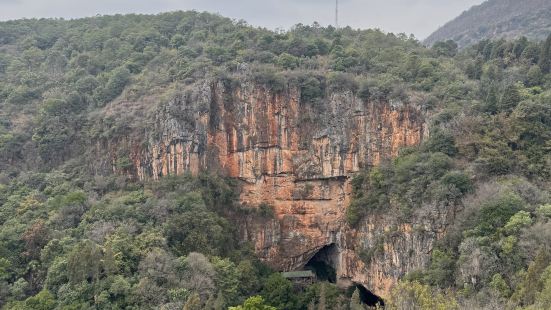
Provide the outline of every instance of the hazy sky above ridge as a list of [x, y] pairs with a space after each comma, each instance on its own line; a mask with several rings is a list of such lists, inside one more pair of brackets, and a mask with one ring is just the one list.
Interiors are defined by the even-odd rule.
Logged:
[[[132, 13], [155, 13], [178, 10], [190, 10], [207, 11], [238, 19], [243, 19], [255, 26], [261, 26], [273, 29], [278, 28], [286, 29], [297, 23], [310, 24], [316, 20], [323, 25], [333, 24], [335, 17], [335, 0], [158, 0], [154, 1], [150, 0], [0, 0], [0, 20], [39, 17], [55, 17], [72, 18], [90, 16], [101, 14]], [[355, 28], [379, 28], [388, 32], [414, 34], [418, 39], [423, 39], [438, 28], [472, 6], [484, 2], [484, 0], [340, 0], [340, 25], [349, 25]]]

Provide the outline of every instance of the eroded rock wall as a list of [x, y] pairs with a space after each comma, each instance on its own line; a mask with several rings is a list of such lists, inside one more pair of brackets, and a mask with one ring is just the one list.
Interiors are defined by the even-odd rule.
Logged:
[[[243, 239], [253, 243], [258, 254], [265, 262], [281, 270], [301, 269], [323, 246], [335, 244], [338, 250], [336, 268], [339, 282], [345, 285], [352, 282], [361, 283], [377, 294], [384, 296], [392, 284], [406, 272], [423, 266], [427, 261], [438, 234], [432, 224], [423, 222], [422, 215], [416, 223], [398, 225], [392, 214], [368, 218], [356, 229], [349, 228], [344, 217], [351, 195], [350, 180], [359, 169], [378, 164], [382, 159], [396, 156], [401, 147], [419, 144], [427, 133], [425, 119], [419, 105], [412, 103], [361, 100], [349, 92], [330, 94], [323, 103], [301, 102], [299, 91], [291, 87], [283, 93], [274, 93], [251, 83], [243, 83], [238, 87], [231, 87], [222, 82], [204, 84], [182, 93], [160, 108], [146, 142], [138, 144], [130, 140], [105, 146], [111, 155], [121, 143], [129, 145], [132, 168], [126, 172], [141, 179], [158, 178], [164, 176], [204, 170], [214, 171], [241, 180], [241, 203], [253, 208], [264, 202], [274, 207], [275, 218], [271, 220], [243, 220], [241, 227]], [[378, 245], [385, 250], [364, 262], [358, 255]], [[114, 171], [120, 170], [115, 164], [117, 159], [113, 154], [112, 159]], [[394, 235], [388, 238], [389, 230]]]

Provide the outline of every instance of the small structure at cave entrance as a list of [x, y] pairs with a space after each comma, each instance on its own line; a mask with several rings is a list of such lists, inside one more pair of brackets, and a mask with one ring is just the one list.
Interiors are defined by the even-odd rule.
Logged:
[[283, 277], [293, 282], [295, 285], [300, 286], [307, 286], [312, 284], [317, 281], [316, 280], [316, 276], [314, 272], [310, 270], [303, 270], [299, 271], [283, 272], [282, 275]]

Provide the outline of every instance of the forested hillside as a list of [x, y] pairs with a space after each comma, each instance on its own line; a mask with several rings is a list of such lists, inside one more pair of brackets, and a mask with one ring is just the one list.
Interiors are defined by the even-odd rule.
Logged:
[[544, 0], [489, 0], [464, 12], [460, 16], [446, 24], [428, 37], [425, 41], [426, 44], [431, 45], [438, 41], [453, 40], [457, 42], [461, 47], [472, 45], [483, 39], [514, 39], [524, 36], [536, 40], [544, 40], [551, 32], [551, 2]]
[[[169, 128], [186, 127], [194, 116], [176, 105], [197, 104], [196, 110], [209, 110], [217, 102], [202, 93], [222, 87], [224, 91], [217, 94], [227, 111], [250, 103], [230, 95], [252, 82], [273, 98], [284, 92], [309, 113], [301, 116], [301, 127], [305, 132], [347, 98], [358, 106], [390, 107], [396, 111], [413, 104], [423, 113], [428, 129], [421, 141], [354, 171], [350, 206], [346, 206], [346, 229], [351, 232], [360, 231], [364, 220], [387, 214], [398, 222], [379, 236], [377, 242], [353, 249], [366, 266], [384, 264], [389, 257], [385, 245], [399, 237], [399, 227], [410, 224], [419, 213], [446, 210], [453, 216], [449, 225], [429, 216], [427, 225], [412, 225], [412, 231], [434, 235], [437, 241], [427, 254], [430, 261], [421, 268], [408, 271], [384, 298], [387, 309], [549, 309], [551, 300], [551, 37], [544, 41], [526, 39], [482, 41], [460, 52], [454, 41], [438, 42], [429, 50], [414, 38], [379, 31], [299, 25], [287, 32], [272, 32], [208, 13], [178, 12], [156, 15], [105, 16], [74, 20], [20, 20], [0, 23], [0, 308], [7, 309], [228, 309], [365, 309], [374, 302], [359, 283], [346, 289], [333, 283], [330, 267], [314, 284], [299, 287], [257, 258], [261, 255], [245, 235], [255, 224], [261, 226], [281, 218], [282, 226], [291, 224], [269, 204], [245, 205], [239, 196], [246, 180], [226, 177], [222, 170], [182, 171], [169, 162], [179, 176], [161, 172], [141, 178], [134, 151], [168, 135], [161, 122]], [[293, 199], [312, 200], [312, 189], [306, 185], [292, 194]], [[338, 125], [331, 117], [327, 130], [313, 134], [316, 144]], [[230, 122], [212, 113], [208, 124]], [[304, 173], [308, 181], [319, 169], [311, 166]], [[384, 123], [373, 121], [376, 130], [385, 133]], [[313, 147], [295, 136], [302, 150]], [[399, 112], [396, 122], [405, 123], [405, 113]], [[444, 227], [437, 232], [426, 231], [435, 225]], [[415, 261], [416, 252], [402, 253]], [[214, 126], [204, 131], [220, 131]]]

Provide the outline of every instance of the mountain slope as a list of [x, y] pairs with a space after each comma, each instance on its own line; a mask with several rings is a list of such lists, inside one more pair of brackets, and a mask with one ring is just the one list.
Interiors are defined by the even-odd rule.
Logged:
[[438, 41], [442, 41], [451, 39], [456, 41], [462, 47], [473, 44], [483, 39], [512, 38], [523, 36], [534, 39], [544, 39], [551, 31], [551, 1], [545, 0], [489, 0], [464, 12], [460, 16], [446, 24], [428, 37], [423, 43], [431, 45]]
[[[458, 54], [453, 43], [428, 49], [412, 38], [370, 30], [298, 25], [286, 33], [272, 32], [208, 13], [174, 12], [156, 15], [103, 16], [74, 20], [20, 20], [0, 23], [0, 309], [215, 309], [252, 308], [298, 310], [312, 308], [357, 309], [383, 302], [388, 309], [410, 309], [421, 302], [428, 309], [504, 309], [533, 305], [534, 309], [551, 309], [551, 38], [544, 43], [519, 40], [483, 42]], [[299, 289], [283, 275], [305, 285], [312, 280], [313, 271], [318, 282]]]

